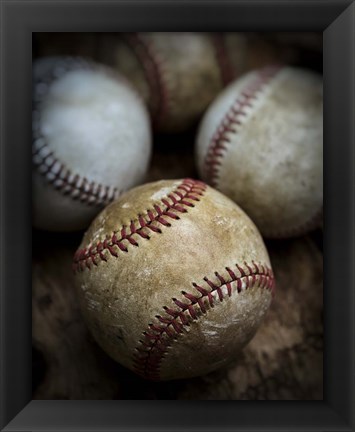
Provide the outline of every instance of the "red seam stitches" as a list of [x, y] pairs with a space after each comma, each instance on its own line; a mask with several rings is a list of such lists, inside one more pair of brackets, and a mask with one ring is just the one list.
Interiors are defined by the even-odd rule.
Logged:
[[223, 32], [222, 34], [215, 34], [211, 35], [212, 42], [214, 47], [216, 60], [220, 70], [221, 80], [224, 87], [232, 80], [235, 75], [234, 69], [231, 63], [230, 58], [228, 54], [226, 43], [226, 36]]
[[138, 236], [144, 239], [149, 239], [149, 232], [161, 233], [160, 225], [171, 227], [171, 219], [175, 220], [180, 218], [177, 213], [187, 213], [187, 208], [194, 207], [194, 202], [199, 201], [207, 186], [203, 182], [190, 179], [184, 179], [179, 186], [166, 197], [161, 199], [161, 203], [155, 205], [143, 214], [138, 215], [137, 219], [131, 221], [129, 225], [124, 225], [118, 230], [107, 236], [104, 241], [99, 241], [94, 245], [79, 250], [74, 254], [73, 267], [74, 272], [86, 269], [91, 269], [93, 265], [97, 266], [99, 261], [107, 261], [107, 257], [110, 255], [117, 257], [120, 252], [128, 252], [129, 245], [138, 246]]
[[42, 77], [40, 82], [34, 82], [33, 97], [34, 95], [33, 126], [32, 161], [38, 172], [49, 183], [57, 190], [73, 199], [89, 205], [104, 206], [116, 199], [122, 194], [116, 187], [104, 185], [89, 180], [74, 173], [63, 164], [56, 156], [49, 146], [42, 134], [40, 126], [40, 105], [43, 99], [46, 95], [52, 82], [66, 72], [77, 69], [93, 69], [94, 67], [90, 62], [79, 58], [71, 58], [69, 57], [55, 64], [52, 69], [46, 76]]
[[[198, 319], [217, 303], [224, 301], [225, 296], [231, 297], [233, 289], [239, 293], [243, 290], [258, 284], [260, 288], [269, 290], [274, 296], [274, 277], [271, 269], [261, 264], [256, 264], [253, 260], [252, 264], [244, 263], [243, 267], [237, 264], [235, 271], [228, 267], [224, 268], [226, 272], [225, 278], [215, 271], [216, 283], [205, 277], [200, 284], [191, 283], [196, 290], [194, 294], [182, 291], [183, 299], [172, 298], [172, 307], [165, 306], [161, 314], [156, 316], [155, 321], [149, 324], [149, 328], [143, 332], [143, 336], [136, 348], [133, 363], [136, 373], [147, 379], [160, 380], [160, 369], [161, 363], [173, 341], [177, 339], [180, 334], [186, 332], [185, 327], [190, 325], [190, 323]], [[236, 276], [238, 271], [241, 276]]]
[[170, 103], [168, 90], [164, 78], [166, 74], [164, 68], [165, 68], [163, 59], [155, 49], [153, 43], [138, 33], [132, 33], [124, 35], [126, 42], [130, 46], [140, 62], [144, 71], [150, 90], [152, 116], [152, 120], [155, 127], [159, 126], [168, 113]]
[[280, 67], [277, 66], [273, 67], [267, 67], [261, 70], [256, 77], [241, 93], [226, 113], [217, 129], [211, 139], [204, 163], [205, 178], [208, 179], [212, 186], [217, 187], [218, 178], [222, 157], [227, 149], [227, 145], [230, 141], [228, 135], [230, 132], [237, 133], [236, 128], [242, 124], [242, 118], [246, 116], [247, 112], [246, 108], [250, 108], [255, 100], [258, 94], [265, 86], [276, 74], [279, 71]]

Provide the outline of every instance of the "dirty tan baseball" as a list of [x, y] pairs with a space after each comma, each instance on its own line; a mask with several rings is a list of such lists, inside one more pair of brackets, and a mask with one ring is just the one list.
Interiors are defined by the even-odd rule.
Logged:
[[[173, 32], [153, 32], [149, 33], [128, 33], [120, 35], [110, 34], [102, 36], [100, 50], [102, 61], [107, 63], [126, 76], [138, 90], [149, 107], [155, 129], [164, 132], [176, 132], [184, 130], [191, 126], [201, 116], [203, 112], [218, 93], [238, 72], [244, 59], [245, 41], [241, 35], [235, 35], [226, 37], [222, 34], [213, 33]], [[233, 48], [233, 57], [229, 54]]]
[[221, 191], [242, 207], [255, 223], [265, 237], [286, 237], [298, 235], [316, 227], [321, 219], [323, 200], [323, 120], [322, 113], [323, 101], [322, 80], [321, 76], [311, 71], [289, 67], [268, 67], [248, 73], [229, 85], [210, 106], [200, 125], [196, 142], [196, 160], [201, 178]]
[[240, 351], [255, 334], [269, 307], [273, 297], [274, 279], [268, 254], [260, 234], [254, 224], [238, 206], [219, 192], [199, 181], [185, 179], [154, 182], [136, 187], [105, 208], [92, 223], [74, 257], [73, 267], [79, 300], [84, 318], [98, 344], [115, 360], [145, 378], [153, 380], [163, 380], [187, 378], [205, 374], [225, 365], [240, 355]]
[[87, 228], [91, 221], [105, 205], [118, 198], [122, 192], [143, 182], [149, 163], [151, 151], [151, 132], [147, 109], [137, 93], [126, 80], [108, 67], [77, 57], [44, 57], [35, 61], [33, 67], [33, 107], [32, 150], [33, 174], [32, 178], [33, 204], [33, 223], [36, 228], [54, 231], [70, 231]]

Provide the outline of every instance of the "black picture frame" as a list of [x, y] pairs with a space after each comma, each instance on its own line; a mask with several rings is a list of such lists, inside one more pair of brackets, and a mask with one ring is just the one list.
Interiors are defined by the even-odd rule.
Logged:
[[[2, 0], [1, 5], [1, 183], [1, 238], [1, 299], [1, 393], [0, 397], [1, 431], [64, 431], [85, 430], [114, 431], [261, 430], [354, 431], [354, 219], [354, 67], [355, 39], [354, 28], [355, 6], [352, 1], [299, 0], [277, 1], [135, 1], [24, 1]], [[226, 401], [222, 402], [174, 401], [31, 401], [31, 144], [31, 33], [37, 31], [154, 31], [222, 31], [274, 30], [285, 31], [322, 31], [324, 43], [324, 217], [324, 282], [325, 323], [324, 400], [315, 402], [251, 402]]]

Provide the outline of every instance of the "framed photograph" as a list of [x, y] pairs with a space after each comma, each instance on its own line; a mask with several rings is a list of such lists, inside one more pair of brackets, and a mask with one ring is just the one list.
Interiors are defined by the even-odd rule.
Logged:
[[[0, 423], [2, 431], [147, 430], [187, 431], [254, 430], [354, 430], [354, 161], [354, 95], [355, 9], [352, 1], [170, 1], [1, 1], [1, 8], [1, 370]], [[226, 153], [226, 145], [239, 133], [249, 146], [247, 151]], [[275, 151], [273, 159], [283, 179], [271, 180], [264, 156]], [[120, 302], [112, 293], [112, 285], [119, 286], [127, 300], [134, 288], [133, 304]], [[278, 147], [267, 147], [268, 132], [280, 137]], [[259, 180], [255, 182], [247, 176], [250, 153], [258, 154], [249, 165]], [[245, 260], [231, 267], [228, 249]], [[175, 231], [170, 226], [187, 216], [192, 220]], [[186, 281], [177, 273], [188, 274], [192, 291], [180, 289]], [[233, 168], [233, 154], [242, 163], [241, 174]], [[285, 197], [285, 205], [267, 198], [269, 188], [270, 196]], [[119, 230], [111, 227], [111, 220], [123, 217]], [[243, 300], [231, 307], [234, 290]], [[166, 260], [158, 250], [165, 247], [172, 255]], [[78, 164], [82, 176], [73, 173], [72, 161]], [[71, 136], [78, 140], [72, 154]], [[233, 230], [238, 233], [238, 243], [233, 244]], [[142, 251], [144, 241], [153, 252]], [[110, 150], [113, 140], [121, 150]], [[278, 163], [286, 152], [288, 163]], [[311, 197], [302, 204], [307, 188]], [[116, 265], [119, 253], [127, 257]], [[254, 123], [243, 123], [252, 114]], [[303, 189], [299, 200], [297, 184]], [[309, 147], [318, 141], [318, 150]], [[134, 208], [140, 202], [145, 210]], [[202, 267], [206, 273], [198, 279]]]

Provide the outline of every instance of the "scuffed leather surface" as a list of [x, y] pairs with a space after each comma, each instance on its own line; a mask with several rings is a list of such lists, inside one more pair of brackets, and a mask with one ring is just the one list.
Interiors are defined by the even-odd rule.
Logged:
[[[159, 65], [161, 72], [161, 81], [166, 89], [167, 109], [157, 123], [158, 130], [168, 132], [175, 132], [183, 130], [191, 126], [200, 116], [218, 93], [224, 86], [221, 70], [212, 35], [207, 33], [161, 32], [139, 33], [139, 37], [151, 47], [155, 62]], [[101, 41], [102, 62], [106, 62], [123, 74], [134, 84], [152, 111], [159, 95], [151, 93], [151, 89], [139, 57], [130, 45], [116, 35], [109, 35]], [[236, 34], [228, 38], [225, 50], [234, 73], [242, 68], [241, 64], [244, 62], [244, 37]], [[231, 53], [226, 52], [231, 49]]]
[[[314, 219], [321, 210], [323, 202], [323, 133], [322, 100], [323, 94], [321, 77], [310, 71], [288, 67], [282, 69], [251, 102], [251, 106], [246, 109], [246, 115], [241, 125], [234, 127], [236, 132], [229, 132], [227, 147], [220, 159], [217, 188], [241, 206], [254, 221], [263, 235], [273, 237], [285, 234], [289, 235], [303, 227], [308, 228], [308, 223]], [[200, 174], [208, 181], [204, 174], [204, 165], [205, 157], [213, 135], [233, 103], [253, 80], [258, 72], [253, 71], [228, 86], [212, 104], [201, 123], [196, 148], [197, 158]]]
[[[139, 341], [157, 316], [164, 313], [163, 306], [174, 307], [173, 298], [183, 299], [181, 291], [194, 292], [193, 281], [207, 288], [204, 277], [216, 282], [215, 271], [227, 278], [226, 267], [232, 267], [237, 274], [236, 264], [255, 262], [271, 268], [268, 254], [257, 228], [241, 209], [229, 199], [208, 186], [199, 202], [191, 201], [196, 207], [186, 207], [188, 213], [178, 213], [179, 220], [169, 219], [170, 227], [160, 225], [162, 233], [150, 233], [150, 240], [135, 236], [139, 246], [128, 245], [128, 252], [119, 251], [118, 258], [105, 253], [106, 260], [99, 260], [97, 264], [76, 273], [75, 278], [82, 311], [85, 319], [96, 340], [109, 355], [128, 368], [135, 370], [133, 361]], [[236, 290], [192, 323], [184, 334], [172, 343], [161, 365], [160, 379], [182, 378], [200, 375], [215, 369], [229, 362], [256, 332], [271, 302], [271, 292], [256, 285], [238, 294]], [[181, 180], [152, 183], [140, 186], [126, 193], [122, 198], [106, 207], [98, 216], [85, 234], [79, 249], [89, 247], [112, 236], [114, 231], [119, 231], [123, 225], [129, 225], [132, 220], [137, 223], [137, 215], [143, 214], [157, 204], [180, 184]]]

